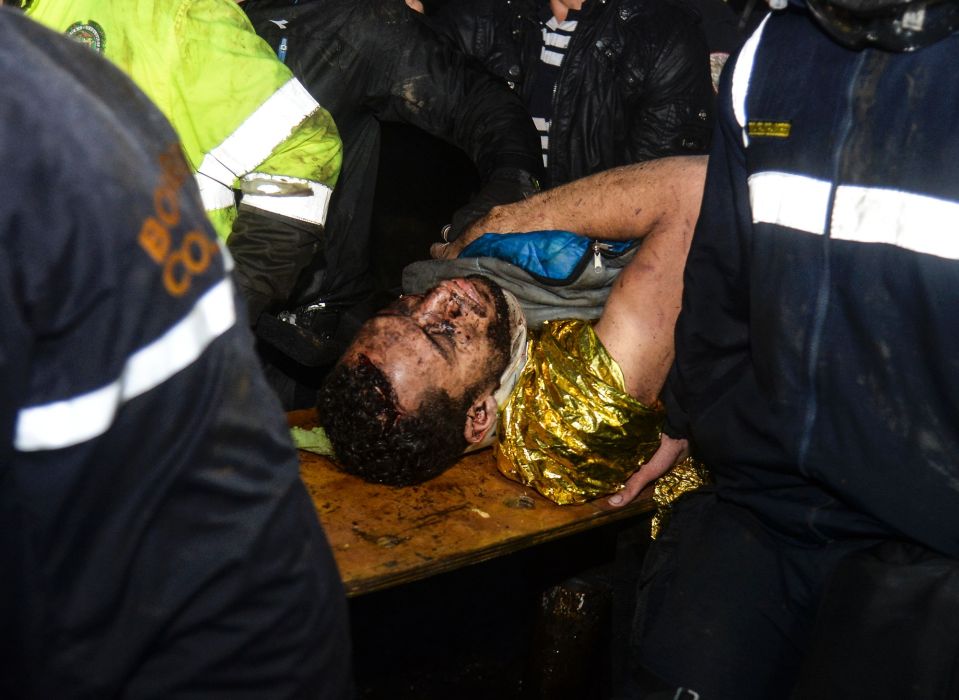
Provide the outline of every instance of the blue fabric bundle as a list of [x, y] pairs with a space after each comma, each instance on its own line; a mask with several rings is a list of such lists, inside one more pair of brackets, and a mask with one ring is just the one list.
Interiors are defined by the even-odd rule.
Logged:
[[589, 262], [597, 256], [601, 258], [617, 257], [635, 245], [638, 241], [599, 241], [564, 230], [544, 230], [524, 233], [487, 233], [469, 244], [460, 254], [460, 258], [481, 257], [491, 257], [506, 261], [521, 268], [535, 278], [547, 284], [565, 284], [577, 278]]

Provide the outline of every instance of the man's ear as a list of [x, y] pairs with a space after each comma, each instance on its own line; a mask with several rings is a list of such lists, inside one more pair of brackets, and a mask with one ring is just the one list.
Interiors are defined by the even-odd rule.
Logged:
[[497, 402], [491, 394], [487, 394], [476, 400], [467, 412], [464, 436], [468, 443], [473, 444], [481, 441], [495, 425], [497, 418]]

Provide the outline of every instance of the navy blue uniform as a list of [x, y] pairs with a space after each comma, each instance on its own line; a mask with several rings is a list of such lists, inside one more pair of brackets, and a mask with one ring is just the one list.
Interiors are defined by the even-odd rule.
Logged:
[[771, 14], [725, 72], [702, 210], [687, 263], [683, 306], [677, 327], [677, 356], [669, 381], [668, 434], [689, 438], [716, 478], [715, 492], [695, 497], [681, 507], [663, 543], [656, 543], [649, 570], [661, 567], [647, 589], [637, 657], [657, 675], [711, 697], [760, 698], [786, 697], [809, 639], [810, 620], [829, 576], [842, 556], [880, 540], [901, 539], [959, 558], [959, 261], [959, 137], [954, 126], [959, 84], [950, 78], [959, 59], [959, 34], [911, 53], [844, 49], [813, 24], [802, 5]]
[[330, 552], [298, 473], [297, 462], [279, 406], [261, 377], [225, 253], [216, 243], [172, 129], [133, 84], [87, 49], [48, 31], [11, 11], [0, 8], [0, 158], [5, 174], [0, 204], [0, 593], [0, 696], [45, 698], [94, 697], [345, 697], [350, 691], [349, 646], [343, 593]]

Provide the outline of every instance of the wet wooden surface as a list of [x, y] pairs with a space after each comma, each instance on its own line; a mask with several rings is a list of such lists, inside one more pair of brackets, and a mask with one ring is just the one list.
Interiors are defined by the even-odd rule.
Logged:
[[[337, 470], [327, 458], [299, 450], [301, 477], [310, 494], [331, 545], [348, 595], [354, 596], [413, 581], [523, 549], [530, 546], [652, 510], [651, 488], [626, 508], [612, 509], [601, 500], [577, 506], [558, 506], [529, 489], [498, 474], [490, 449], [465, 457], [444, 474], [420, 486], [399, 488], [370, 484]], [[289, 424], [311, 429], [316, 418], [312, 411], [295, 411], [288, 414]]]

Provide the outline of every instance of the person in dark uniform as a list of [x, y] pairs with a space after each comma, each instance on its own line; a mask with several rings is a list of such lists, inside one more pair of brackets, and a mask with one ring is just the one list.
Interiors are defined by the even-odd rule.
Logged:
[[0, 552], [0, 696], [9, 698], [180, 697], [239, 698], [345, 698], [351, 696], [350, 646], [342, 585], [310, 500], [298, 476], [298, 464], [283, 416], [259, 369], [242, 301], [230, 277], [230, 256], [218, 245], [174, 133], [168, 123], [124, 75], [96, 54], [7, 8], [0, 8], [0, 103], [0, 159], [7, 175], [0, 203]]
[[[955, 311], [959, 284], [959, 140], [954, 126], [959, 83], [950, 77], [959, 58], [959, 4], [954, 0], [791, 0], [768, 15], [724, 73], [703, 202], [685, 270], [683, 305], [676, 325], [676, 359], [666, 384], [667, 418], [658, 463], [665, 468], [690, 448], [710, 468], [716, 486], [676, 502], [671, 521], [647, 557], [635, 627], [633, 697], [768, 698], [956, 698], [959, 591], [959, 325]], [[625, 503], [658, 473], [643, 467], [612, 501]], [[817, 641], [834, 645], [828, 655]]]

